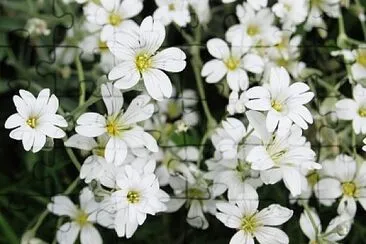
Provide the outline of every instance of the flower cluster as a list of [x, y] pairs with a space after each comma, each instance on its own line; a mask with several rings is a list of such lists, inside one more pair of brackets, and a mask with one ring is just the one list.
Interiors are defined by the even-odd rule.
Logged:
[[[343, 22], [342, 9], [347, 7], [342, 0], [249, 0], [238, 3], [234, 0], [226, 0], [213, 4], [206, 0], [155, 0], [155, 8], [145, 17], [145, 6], [153, 4], [140, 0], [63, 0], [64, 6], [72, 6], [80, 16], [61, 42], [50, 52], [62, 77], [80, 85], [79, 101], [58, 99], [48, 88], [30, 87], [38, 96], [22, 89], [12, 98], [17, 112], [5, 121], [5, 128], [12, 129], [9, 137], [21, 141], [25, 150], [39, 153], [56, 148], [54, 139], [62, 139], [61, 145], [78, 171], [78, 177], [63, 194], [59, 193], [50, 199], [46, 210], [61, 217], [55, 236], [58, 243], [103, 243], [103, 232], [110, 229], [119, 237], [131, 238], [150, 215], [183, 214], [185, 222], [193, 228], [209, 231], [211, 222], [216, 221], [234, 230], [230, 244], [259, 243], [290, 243], [293, 236], [287, 222], [291, 220], [311, 243], [337, 243], [347, 237], [359, 212], [366, 209], [366, 144], [366, 44], [347, 36]], [[315, 35], [321, 40], [327, 38], [337, 17], [340, 27], [336, 42], [339, 50], [327, 51], [322, 57], [333, 61], [323, 69], [310, 61], [308, 55], [303, 50], [308, 38]], [[50, 35], [50, 30], [44, 20], [33, 18], [25, 25], [34, 38]], [[217, 13], [231, 8], [237, 22], [221, 30], [213, 27]], [[336, 209], [331, 217], [324, 220], [320, 210], [314, 207], [318, 205]], [[80, 184], [79, 205], [75, 205], [67, 195], [75, 191]], [[24, 240], [33, 238], [40, 225], [38, 223], [24, 235]], [[184, 45], [177, 44], [172, 35], [178, 35]], [[320, 223], [330, 219], [325, 231]], [[81, 53], [67, 46], [83, 48]], [[92, 79], [93, 86], [87, 84], [88, 77]], [[71, 72], [75, 67], [77, 78]], [[366, 24], [362, 23], [365, 33], [366, 38]]]

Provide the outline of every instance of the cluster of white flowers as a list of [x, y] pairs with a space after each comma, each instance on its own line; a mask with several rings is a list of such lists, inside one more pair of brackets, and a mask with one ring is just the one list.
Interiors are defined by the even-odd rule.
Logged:
[[[317, 139], [307, 137], [309, 128], [316, 119], [312, 102], [316, 94], [312, 83], [306, 81], [307, 65], [301, 59], [300, 48], [303, 37], [298, 33], [316, 28], [324, 38], [326, 31], [325, 17], [338, 18], [341, 13], [340, 0], [278, 0], [272, 5], [266, 0], [249, 0], [235, 6], [238, 24], [230, 26], [222, 36], [207, 39], [207, 53], [213, 57], [207, 59], [195, 74], [199, 89], [192, 88], [188, 77], [182, 90], [176, 83], [170, 73], [179, 73], [186, 69], [188, 50], [175, 47], [167, 47], [167, 27], [188, 28], [195, 19], [191, 16], [194, 11], [201, 26], [209, 23], [211, 16], [209, 2], [200, 0], [155, 0], [156, 8], [152, 14], [135, 23], [144, 6], [143, 0], [75, 0], [84, 13], [83, 21], [69, 30], [63, 45], [70, 41], [84, 50], [81, 56], [84, 62], [97, 60], [98, 68], [109, 79], [97, 87], [105, 108], [98, 107], [98, 112], [85, 111], [92, 108], [81, 101], [75, 122], [64, 119], [74, 115], [63, 111], [55, 95], [50, 95], [50, 89], [41, 89], [37, 98], [28, 91], [22, 90], [13, 99], [17, 112], [9, 117], [5, 123], [11, 138], [22, 141], [24, 149], [35, 153], [47, 146], [53, 147], [53, 139], [63, 139], [67, 150], [79, 149], [78, 158], [84, 159], [78, 176], [89, 186], [80, 191], [80, 205], [74, 205], [68, 197], [61, 195], [54, 196], [46, 208], [57, 216], [66, 216], [70, 219], [58, 228], [56, 238], [59, 243], [74, 243], [80, 235], [81, 244], [104, 242], [95, 225], [115, 230], [118, 237], [130, 238], [149, 215], [174, 212], [182, 208], [186, 209], [186, 222], [197, 229], [209, 229], [208, 213], [214, 216], [227, 227], [237, 230], [229, 243], [235, 244], [254, 243], [254, 238], [260, 243], [289, 243], [289, 237], [280, 227], [294, 216], [294, 211], [275, 202], [262, 207], [260, 190], [275, 185], [283, 188], [290, 200], [305, 208], [297, 222], [311, 243], [335, 243], [346, 237], [350, 230], [357, 210], [357, 201], [366, 211], [366, 169], [361, 150], [357, 150], [356, 144], [359, 134], [366, 134], [366, 90], [361, 83], [366, 77], [366, 53], [363, 46], [332, 52], [333, 56], [341, 55], [345, 60], [353, 90], [353, 98], [339, 98], [333, 107], [339, 122], [352, 126], [341, 120], [352, 121], [353, 130], [341, 132], [353, 134], [353, 149], [325, 158], [319, 157], [310, 143]], [[204, 87], [218, 82], [229, 90], [225, 106], [227, 112], [218, 123], [210, 113]], [[326, 206], [332, 206], [338, 200], [337, 215], [323, 231], [317, 211], [309, 206], [311, 198]], [[174, 139], [193, 131], [194, 126], [203, 130], [201, 143], [189, 143]], [[62, 58], [61, 63], [68, 65], [78, 58], [79, 53], [65, 49], [54, 53]], [[196, 40], [192, 30], [186, 29], [181, 36], [188, 36], [187, 41]], [[37, 34], [49, 35], [45, 27], [39, 31], [32, 23], [32, 29]], [[205, 128], [201, 118], [213, 122]], [[203, 150], [212, 143], [211, 155]], [[221, 0], [226, 4], [234, 4], [235, 0]], [[193, 62], [198, 50], [190, 52]], [[202, 102], [204, 114], [197, 108]]]

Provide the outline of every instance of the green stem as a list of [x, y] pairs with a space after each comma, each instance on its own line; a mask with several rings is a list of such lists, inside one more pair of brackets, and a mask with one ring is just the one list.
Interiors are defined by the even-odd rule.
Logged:
[[101, 97], [99, 96], [92, 95], [83, 105], [78, 107], [69, 114], [75, 118], [79, 117], [81, 114], [82, 113], [89, 107], [100, 100], [101, 100]]
[[16, 244], [20, 242], [19, 241], [16, 234], [12, 228], [11, 229], [10, 225], [1, 213], [0, 211], [0, 229], [2, 229], [2, 233], [4, 236], [10, 242], [8, 243], [12, 243]]
[[86, 90], [85, 77], [82, 64], [80, 60], [80, 59], [79, 55], [76, 55], [75, 62], [76, 67], [77, 69], [79, 82], [80, 84], [80, 93], [79, 102], [79, 106], [82, 106], [85, 102]]
[[[80, 171], [81, 165], [76, 156], [71, 148], [65, 147], [65, 149], [74, 166], [79, 170], [77, 171]], [[64, 143], [67, 139], [68, 138], [64, 138]]]

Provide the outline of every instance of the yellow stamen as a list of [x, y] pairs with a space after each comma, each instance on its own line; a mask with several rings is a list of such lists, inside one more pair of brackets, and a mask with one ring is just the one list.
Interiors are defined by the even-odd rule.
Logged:
[[342, 190], [344, 195], [352, 197], [355, 195], [356, 191], [356, 185], [354, 183], [350, 182], [347, 182], [342, 184]]
[[168, 5], [169, 12], [170, 11], [174, 11], [175, 9], [175, 5], [172, 3]]
[[275, 100], [273, 101], [272, 101], [271, 105], [273, 109], [277, 111], [277, 112], [281, 112], [283, 108], [282, 104], [279, 102]]
[[26, 122], [26, 124], [30, 126], [31, 128], [35, 128], [36, 126], [36, 122], [37, 122], [36, 118], [33, 117], [29, 118]]
[[99, 40], [98, 42], [98, 46], [101, 52], [105, 52], [109, 50], [108, 49], [107, 43], [108, 42]]
[[254, 36], [258, 34], [259, 34], [260, 30], [258, 26], [256, 25], [249, 25], [247, 29], [247, 34], [250, 36]]
[[241, 228], [243, 231], [249, 234], [250, 234], [254, 233], [257, 227], [258, 227], [258, 223], [254, 215], [250, 216], [246, 216], [242, 219]]
[[135, 63], [137, 68], [140, 72], [144, 72], [145, 71], [149, 68], [151, 67], [152, 61], [151, 56], [150, 56], [147, 54], [139, 54], [136, 58]]
[[237, 59], [233, 57], [228, 58], [225, 62], [224, 62], [227, 68], [232, 71], [237, 69], [239, 67], [240, 63], [240, 59]]
[[118, 26], [120, 25], [122, 21], [122, 17], [118, 14], [116, 13], [112, 13], [109, 15], [109, 19], [108, 19], [110, 24], [113, 26]]
[[138, 203], [140, 200], [140, 196], [139, 192], [135, 191], [129, 191], [127, 194], [127, 201], [132, 204]]
[[83, 210], [79, 210], [79, 211], [76, 218], [75, 217], [75, 222], [76, 222], [81, 226], [83, 226], [87, 224], [88, 222], [88, 216]]
[[366, 117], [366, 107], [361, 107], [360, 109], [359, 107], [358, 113], [360, 116], [361, 117]]

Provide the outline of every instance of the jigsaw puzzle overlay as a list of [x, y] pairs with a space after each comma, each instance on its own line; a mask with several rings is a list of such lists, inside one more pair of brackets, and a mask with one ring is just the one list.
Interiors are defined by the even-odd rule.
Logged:
[[366, 235], [365, 211], [366, 207], [366, 45], [365, 0], [82, 0], [0, 0], [0, 114], [1, 134], [0, 243], [238, 243], [363, 243]]

